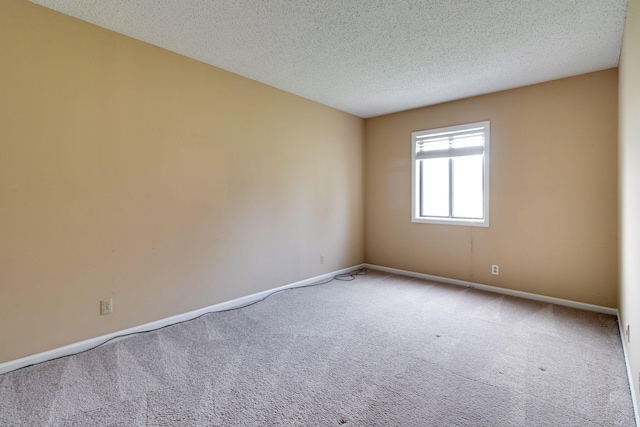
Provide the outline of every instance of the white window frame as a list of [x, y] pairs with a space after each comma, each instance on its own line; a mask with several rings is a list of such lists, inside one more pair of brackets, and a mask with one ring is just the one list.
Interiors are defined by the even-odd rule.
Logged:
[[[490, 168], [490, 121], [482, 121], [478, 122], [427, 130], [412, 132], [412, 190], [411, 221], [417, 223], [423, 223], [485, 227], [489, 227], [489, 220]], [[418, 167], [417, 150], [417, 138], [439, 133], [463, 131], [480, 127], [484, 127], [483, 176], [483, 219], [473, 219], [450, 217], [436, 217], [420, 216], [419, 201], [420, 182], [418, 182], [419, 176], [417, 172]], [[452, 183], [450, 181], [449, 185], [451, 190]]]

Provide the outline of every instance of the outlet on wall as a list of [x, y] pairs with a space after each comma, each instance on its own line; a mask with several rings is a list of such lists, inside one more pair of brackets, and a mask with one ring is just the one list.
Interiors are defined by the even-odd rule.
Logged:
[[491, 271], [493, 275], [499, 275], [499, 266], [497, 265], [492, 265], [492, 267]]
[[101, 315], [105, 315], [110, 314], [113, 312], [113, 303], [112, 298], [110, 298], [105, 300], [101, 300], [100, 311]]
[[320, 255], [320, 264], [324, 264], [325, 259], [324, 255]]
[[627, 343], [630, 343], [630, 326], [628, 322], [625, 325], [624, 331]]

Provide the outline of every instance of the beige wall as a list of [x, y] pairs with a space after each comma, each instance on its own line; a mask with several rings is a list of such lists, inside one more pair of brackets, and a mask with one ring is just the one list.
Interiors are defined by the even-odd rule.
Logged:
[[[20, 0], [1, 0], [0, 7], [0, 276], [0, 363], [31, 354], [354, 265], [363, 262], [363, 120], [301, 98]], [[115, 314], [99, 317], [99, 299], [113, 297]], [[325, 265], [320, 265], [319, 254], [326, 256]]]
[[[369, 263], [611, 307], [617, 304], [617, 68], [600, 72], [379, 117], [366, 120], [365, 165], [365, 261]], [[491, 120], [491, 159], [490, 228], [411, 223], [410, 219], [411, 131], [482, 121]], [[500, 276], [491, 275], [491, 264], [500, 265]]]
[[623, 326], [626, 322], [630, 324], [630, 340], [628, 347], [634, 389], [637, 396], [640, 391], [638, 380], [640, 373], [640, 0], [629, 0], [626, 21], [620, 65], [620, 220], [620, 308]]
[[[365, 262], [608, 306], [617, 306], [617, 73], [616, 69], [370, 119], [366, 121], [20, 0], [0, 1], [0, 68], [0, 362], [10, 360], [346, 267]], [[410, 223], [410, 131], [491, 119], [492, 139], [491, 228], [478, 228]], [[622, 313], [635, 324], [630, 304], [640, 298], [638, 263], [630, 262], [640, 252], [640, 230], [632, 219], [640, 214], [631, 210], [640, 173], [640, 158], [623, 156], [620, 163], [623, 187], [622, 230], [622, 253]], [[631, 0], [621, 72], [621, 140], [631, 156], [640, 153], [629, 116], [638, 117], [638, 70], [638, 0]], [[114, 297], [115, 314], [99, 317], [99, 299]], [[636, 372], [639, 366], [640, 348], [631, 347]], [[500, 264], [501, 276], [490, 275], [490, 264]]]

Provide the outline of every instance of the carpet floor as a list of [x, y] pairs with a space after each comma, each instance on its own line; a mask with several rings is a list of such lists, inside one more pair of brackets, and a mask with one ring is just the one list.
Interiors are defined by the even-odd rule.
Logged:
[[0, 375], [0, 426], [599, 426], [635, 426], [633, 409], [616, 317], [384, 273], [370, 271], [350, 282], [338, 282], [279, 293], [257, 304], [239, 310], [208, 315], [192, 321], [113, 342], [91, 351]]

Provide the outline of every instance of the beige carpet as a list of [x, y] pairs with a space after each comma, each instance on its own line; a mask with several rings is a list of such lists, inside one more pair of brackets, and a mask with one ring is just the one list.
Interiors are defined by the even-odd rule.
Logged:
[[351, 282], [338, 282], [280, 293], [245, 309], [208, 315], [193, 321], [110, 343], [89, 352], [0, 375], [0, 426], [461, 426], [634, 426], [633, 410], [616, 317], [370, 271]]

